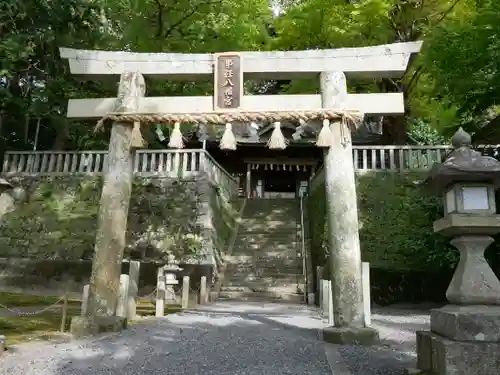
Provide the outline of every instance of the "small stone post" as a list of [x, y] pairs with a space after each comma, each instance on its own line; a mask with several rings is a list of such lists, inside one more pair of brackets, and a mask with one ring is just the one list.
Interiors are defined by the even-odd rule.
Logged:
[[[326, 150], [324, 155], [326, 196], [329, 246], [329, 256], [331, 264], [331, 276], [333, 295], [333, 303], [335, 326], [325, 329], [323, 336], [326, 341], [339, 344], [350, 344], [355, 343], [370, 344], [378, 340], [377, 331], [365, 327], [363, 312], [363, 304], [360, 245], [356, 188], [352, 151], [351, 132], [347, 125], [341, 120], [330, 125], [333, 136], [333, 145]], [[320, 76], [322, 107], [326, 109], [341, 109], [347, 97], [346, 79], [343, 72], [322, 72]]]
[[331, 280], [327, 280], [327, 286], [328, 296], [327, 300], [328, 300], [327, 308], [328, 324], [331, 326], [335, 325], [334, 324], [333, 302], [332, 288], [332, 284]]
[[116, 315], [120, 317], [127, 318], [127, 309], [129, 289], [129, 275], [123, 274], [121, 274], [120, 277], [119, 291], [119, 295]]
[[156, 312], [155, 316], [160, 317], [164, 316], [165, 302], [166, 290], [166, 286], [164, 272], [163, 267], [159, 267], [157, 273], [157, 284], [156, 307]]
[[189, 276], [185, 276], [183, 277], [182, 290], [181, 305], [182, 309], [187, 309], [189, 304], [189, 294], [190, 282], [190, 278]]
[[322, 306], [322, 301], [323, 299], [322, 294], [322, 290], [321, 283], [323, 271], [323, 267], [319, 266], [317, 266], [316, 269], [316, 294], [318, 297], [318, 302], [317, 300], [318, 306]]
[[206, 304], [208, 303], [208, 299], [207, 282], [207, 277], [205, 276], [201, 276], [200, 283], [200, 304]]
[[90, 285], [88, 284], [83, 287], [82, 301], [81, 306], [81, 316], [86, 316], [88, 311], [88, 303], [89, 291]]
[[[133, 172], [133, 146], [132, 142], [133, 128], [133, 123], [115, 122], [112, 127], [107, 158], [107, 167], [104, 175], [102, 193], [100, 202], [94, 255], [90, 283], [88, 316], [91, 318], [86, 322], [81, 319], [75, 319], [75, 329], [71, 331], [82, 335], [84, 330], [92, 334], [99, 330], [101, 325], [105, 327], [116, 327], [123, 326], [124, 319], [115, 316], [119, 294], [119, 284], [125, 240], [130, 197], [132, 188]], [[140, 98], [145, 95], [145, 82], [143, 76], [135, 71], [121, 74], [117, 98], [116, 112], [137, 112]], [[97, 318], [105, 318], [102, 325]], [[110, 325], [111, 318], [115, 318], [116, 322]]]
[[129, 286], [128, 290], [127, 311], [127, 318], [130, 320], [134, 320], [136, 317], [136, 310], [137, 306], [136, 301], [138, 294], [138, 290], [140, 270], [140, 261], [130, 261], [129, 270]]
[[320, 282], [320, 300], [321, 298], [320, 306], [322, 310], [323, 316], [327, 316], [328, 312], [328, 287], [327, 280], [321, 279]]
[[370, 262], [362, 262], [362, 274], [363, 296], [363, 302], [364, 316], [365, 326], [371, 326], [371, 301], [370, 278]]

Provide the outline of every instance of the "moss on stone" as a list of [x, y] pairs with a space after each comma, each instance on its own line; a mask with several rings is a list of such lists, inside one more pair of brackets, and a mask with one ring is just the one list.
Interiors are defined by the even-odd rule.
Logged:
[[[18, 204], [14, 211], [5, 215], [0, 224], [0, 257], [12, 256], [21, 257], [76, 259], [92, 257], [102, 183], [99, 177], [61, 177], [57, 178], [20, 179], [15, 182], [26, 190], [26, 199]], [[160, 257], [168, 251], [172, 251], [181, 259], [195, 257], [201, 248], [198, 226], [196, 222], [198, 197], [197, 181], [193, 180], [188, 181], [153, 178], [136, 178], [134, 182], [128, 222], [127, 243], [126, 253], [133, 256]]]

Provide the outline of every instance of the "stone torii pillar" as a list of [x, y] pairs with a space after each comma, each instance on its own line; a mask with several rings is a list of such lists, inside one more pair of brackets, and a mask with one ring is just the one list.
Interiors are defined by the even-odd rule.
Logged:
[[[328, 226], [328, 240], [333, 301], [334, 326], [326, 328], [323, 332], [324, 341], [340, 344], [371, 344], [378, 340], [378, 333], [374, 328], [365, 327], [364, 323], [362, 281], [362, 267], [359, 234], [357, 200], [352, 150], [351, 133], [346, 123], [340, 121], [331, 124], [331, 130], [333, 137], [332, 146], [325, 150], [324, 158], [325, 172], [326, 206]], [[343, 72], [322, 72], [320, 76], [322, 107], [326, 109], [341, 109], [347, 97], [346, 79]]]
[[[88, 312], [86, 317], [77, 317], [72, 320], [71, 329], [72, 333], [78, 336], [97, 333], [105, 329], [114, 331], [122, 329], [126, 324], [123, 318], [115, 316], [119, 293], [119, 282], [126, 237], [127, 220], [133, 180], [133, 147], [140, 146], [134, 138], [134, 131], [141, 131], [133, 128], [132, 124], [119, 122], [114, 122], [112, 126], [107, 161], [107, 166], [104, 172], [103, 185], [98, 217], [98, 224], [90, 283]], [[118, 93], [116, 112], [136, 112], [139, 106], [139, 99], [145, 95], [145, 82], [142, 74], [128, 72], [121, 75]]]

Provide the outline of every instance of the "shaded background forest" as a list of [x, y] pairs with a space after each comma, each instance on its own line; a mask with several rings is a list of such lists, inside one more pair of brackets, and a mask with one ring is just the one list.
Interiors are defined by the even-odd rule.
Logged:
[[[76, 150], [106, 148], [108, 133], [93, 133], [93, 122], [69, 121], [64, 117], [68, 98], [116, 96], [116, 82], [107, 81], [101, 82], [78, 81], [71, 76], [65, 62], [60, 59], [57, 47], [154, 52], [181, 52], [188, 53], [248, 50], [293, 50], [366, 46], [388, 43], [424, 40], [424, 48], [403, 80], [386, 79], [348, 82], [351, 92], [405, 92], [407, 113], [403, 116], [376, 119], [378, 129], [383, 130], [384, 144], [426, 144], [441, 143], [461, 124], [482, 137], [478, 141], [499, 142], [491, 132], [499, 114], [497, 105], [500, 94], [500, 2], [493, 0], [306, 0], [300, 1], [286, 0], [269, 4], [268, 0], [86, 0], [3, 0], [0, 5], [0, 150], [59, 149]], [[208, 83], [148, 81], [148, 95], [202, 95], [211, 93], [213, 87]], [[249, 93], [312, 93], [318, 90], [317, 82], [309, 81], [250, 82], [245, 89]], [[152, 133], [145, 135], [151, 148], [164, 147]]]

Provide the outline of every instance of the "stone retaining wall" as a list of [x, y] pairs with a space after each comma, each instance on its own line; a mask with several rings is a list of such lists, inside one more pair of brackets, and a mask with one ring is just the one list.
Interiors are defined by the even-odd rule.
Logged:
[[[38, 260], [22, 258], [0, 258], [0, 292], [23, 292], [35, 294], [60, 295], [67, 288], [70, 293], [81, 294], [84, 285], [89, 283], [92, 264], [91, 260]], [[159, 264], [148, 262], [143, 262], [140, 267], [139, 286], [139, 296], [146, 296], [153, 292], [156, 286], [156, 271]], [[183, 269], [178, 275], [179, 280], [186, 275], [190, 276], [190, 286], [193, 292], [198, 289], [201, 276], [207, 276], [207, 280], [210, 281], [213, 268], [209, 265], [179, 264]], [[126, 260], [122, 265], [122, 273], [128, 274], [129, 264]]]

